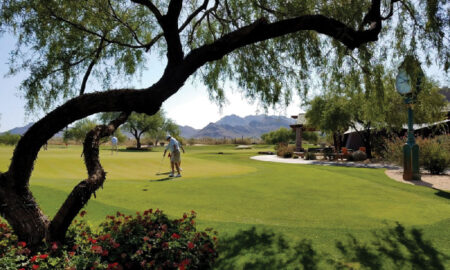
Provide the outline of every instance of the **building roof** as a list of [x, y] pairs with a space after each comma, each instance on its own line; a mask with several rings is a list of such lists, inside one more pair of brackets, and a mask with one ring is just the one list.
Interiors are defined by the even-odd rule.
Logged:
[[292, 118], [297, 119], [296, 124], [299, 125], [305, 125], [306, 123], [305, 113], [299, 113], [299, 114], [295, 116], [291, 116]]

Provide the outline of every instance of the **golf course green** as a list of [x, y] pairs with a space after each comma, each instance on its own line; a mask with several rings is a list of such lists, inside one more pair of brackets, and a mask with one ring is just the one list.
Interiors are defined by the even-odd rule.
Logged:
[[[113, 155], [107, 146], [101, 149], [101, 161], [107, 174], [105, 184], [90, 201], [87, 207], [87, 220], [94, 226], [103, 221], [105, 216], [119, 211], [131, 214], [151, 208], [159, 208], [172, 217], [179, 217], [185, 212], [195, 210], [198, 214], [197, 222], [200, 229], [211, 227], [219, 232], [219, 238], [232, 236], [241, 231], [255, 229], [280, 235], [293, 242], [310, 238], [315, 249], [335, 256], [335, 242], [347, 239], [351, 235], [361, 241], [370, 241], [374, 236], [372, 232], [394, 226], [397, 222], [406, 228], [417, 228], [421, 230], [425, 239], [431, 242], [436, 249], [445, 254], [450, 255], [450, 193], [425, 187], [408, 185], [391, 180], [385, 174], [383, 169], [370, 169], [263, 162], [249, 159], [259, 151], [274, 150], [272, 146], [253, 146], [253, 149], [237, 150], [232, 145], [222, 146], [198, 146], [186, 147], [186, 153], [182, 155], [182, 178], [168, 178], [169, 164], [167, 157], [162, 161], [162, 148], [157, 148], [150, 152], [141, 152], [121, 150]], [[33, 194], [47, 215], [53, 216], [68, 194], [77, 183], [87, 176], [81, 155], [82, 146], [56, 146], [50, 145], [48, 151], [40, 151], [30, 183]], [[0, 146], [0, 172], [7, 169], [13, 151], [12, 147]]]

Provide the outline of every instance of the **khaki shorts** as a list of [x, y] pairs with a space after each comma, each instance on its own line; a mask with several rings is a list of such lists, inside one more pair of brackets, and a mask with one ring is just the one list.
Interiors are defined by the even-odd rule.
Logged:
[[180, 155], [180, 151], [173, 151], [171, 154], [171, 162], [177, 163], [181, 161]]

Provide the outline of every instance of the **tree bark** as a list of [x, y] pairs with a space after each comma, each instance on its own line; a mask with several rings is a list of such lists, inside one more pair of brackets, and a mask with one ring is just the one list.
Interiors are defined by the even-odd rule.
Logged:
[[130, 113], [122, 113], [119, 117], [111, 122], [107, 125], [101, 125], [96, 127], [87, 134], [83, 146], [83, 150], [85, 163], [88, 173], [88, 178], [82, 181], [75, 187], [51, 222], [49, 228], [49, 239], [52, 241], [63, 241], [67, 230], [77, 214], [85, 205], [89, 200], [93, 193], [95, 197], [95, 192], [98, 188], [102, 187], [105, 180], [106, 174], [101, 165], [99, 158], [99, 147], [101, 138], [107, 137], [113, 134], [118, 127], [126, 121]]
[[140, 136], [138, 136], [137, 138], [136, 136], [137, 149], [141, 149], [141, 147]]
[[[32, 249], [40, 245], [42, 240], [49, 234], [47, 230], [49, 222], [48, 218], [41, 210], [35, 200], [28, 186], [26, 186], [19, 190], [8, 188], [0, 188], [0, 213], [8, 222], [20, 240], [27, 242], [30, 249]], [[10, 183], [13, 181], [6, 173], [0, 175], [1, 181], [3, 185], [5, 180]]]

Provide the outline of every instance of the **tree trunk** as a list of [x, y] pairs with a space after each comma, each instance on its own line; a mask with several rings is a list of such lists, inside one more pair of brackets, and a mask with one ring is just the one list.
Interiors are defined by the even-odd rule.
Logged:
[[27, 185], [20, 190], [13, 190], [9, 188], [4, 188], [3, 183], [11, 183], [11, 180], [6, 173], [0, 176], [2, 180], [2, 188], [0, 188], [0, 210], [1, 214], [9, 223], [20, 240], [27, 242], [30, 249], [32, 249], [40, 245], [42, 240], [48, 236], [48, 228], [49, 220], [47, 216], [43, 214], [43, 213], [35, 201]]
[[140, 136], [137, 136], [136, 139], [137, 149], [141, 149], [141, 147]]
[[371, 137], [372, 137], [371, 133], [370, 128], [366, 130], [365, 135], [364, 144], [366, 148], [367, 159], [368, 158], [372, 159], [372, 146]]
[[83, 151], [85, 160], [85, 164], [88, 172], [88, 179], [82, 181], [75, 187], [62, 206], [51, 222], [49, 228], [50, 235], [49, 238], [53, 241], [58, 241], [63, 242], [67, 231], [72, 221], [89, 200], [93, 193], [95, 197], [95, 192], [98, 188], [102, 187], [106, 177], [106, 174], [101, 165], [99, 158], [99, 150], [100, 140], [113, 134], [118, 127], [126, 121], [130, 113], [122, 113], [118, 118], [112, 121], [107, 125], [101, 125], [96, 127], [87, 134], [83, 146]]

